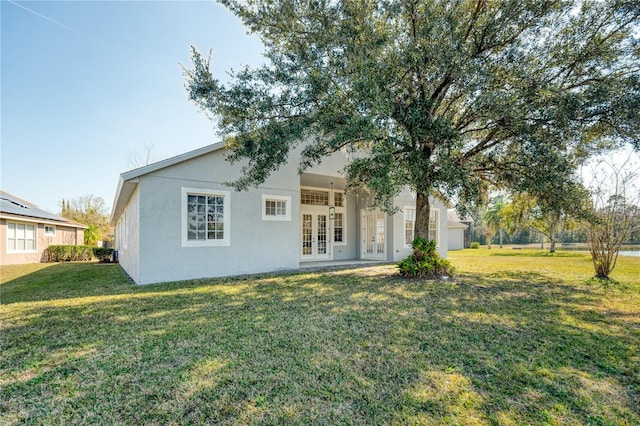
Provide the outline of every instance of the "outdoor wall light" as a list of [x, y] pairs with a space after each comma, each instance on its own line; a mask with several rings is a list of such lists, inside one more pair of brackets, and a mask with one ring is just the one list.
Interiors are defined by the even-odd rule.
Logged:
[[335, 208], [336, 207], [332, 206], [330, 207], [329, 208], [329, 217], [331, 220], [335, 219]]

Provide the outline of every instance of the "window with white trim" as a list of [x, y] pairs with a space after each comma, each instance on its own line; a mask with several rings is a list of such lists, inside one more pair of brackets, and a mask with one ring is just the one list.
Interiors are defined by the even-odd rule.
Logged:
[[303, 188], [301, 191], [301, 204], [306, 205], [325, 206], [329, 206], [329, 191], [323, 190], [310, 189]]
[[416, 209], [412, 207], [405, 207], [404, 212], [404, 230], [405, 240], [404, 244], [406, 248], [410, 248], [414, 239], [415, 219], [415, 215]]
[[230, 246], [229, 216], [230, 202], [230, 191], [224, 191], [195, 188], [182, 188], [182, 240], [183, 246]]
[[333, 227], [334, 225], [334, 243], [346, 243], [346, 236], [344, 230], [344, 213], [340, 213], [336, 212], [335, 215], [334, 222]]
[[52, 237], [55, 236], [56, 230], [55, 226], [49, 225], [45, 225], [44, 228], [44, 235], [48, 237]]
[[437, 247], [440, 245], [439, 238], [439, 231], [438, 233], [439, 225], [438, 227], [439, 221], [439, 210], [435, 209], [430, 209], [429, 228], [429, 240], [437, 241], [436, 242]]
[[291, 221], [291, 196], [284, 196], [268, 195], [262, 194], [262, 220], [279, 221]]
[[7, 252], [36, 252], [36, 234], [35, 225], [31, 224], [17, 223], [7, 222]]
[[333, 222], [333, 243], [336, 245], [346, 245], [347, 241], [346, 224], [346, 200], [344, 192], [336, 190], [337, 191], [333, 191], [333, 205], [335, 208], [335, 214]]
[[[410, 248], [414, 238], [416, 211], [415, 207], [404, 207], [404, 221], [405, 247]], [[430, 209], [429, 228], [429, 240], [433, 240], [436, 241], [436, 245], [439, 246], [439, 234], [438, 230], [439, 218], [439, 209]]]
[[334, 194], [334, 206], [337, 207], [344, 207], [344, 193], [342, 192], [335, 191]]

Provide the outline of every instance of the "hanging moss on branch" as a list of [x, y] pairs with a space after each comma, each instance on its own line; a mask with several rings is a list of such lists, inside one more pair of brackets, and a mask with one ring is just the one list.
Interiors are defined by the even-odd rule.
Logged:
[[441, 258], [436, 250], [436, 241], [418, 237], [412, 243], [413, 251], [411, 255], [401, 261], [398, 265], [400, 275], [410, 277], [430, 277], [435, 278], [445, 276], [452, 276], [455, 270], [448, 260]]

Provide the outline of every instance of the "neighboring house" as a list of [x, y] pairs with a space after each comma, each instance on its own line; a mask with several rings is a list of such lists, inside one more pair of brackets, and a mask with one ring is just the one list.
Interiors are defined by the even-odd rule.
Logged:
[[455, 209], [448, 209], [447, 212], [448, 240], [448, 250], [461, 250], [469, 246], [466, 241], [465, 232], [468, 228], [468, 224], [463, 222], [459, 217]]
[[46, 248], [51, 245], [84, 245], [84, 231], [88, 227], [71, 220], [66, 219], [43, 210], [33, 204], [0, 190], [0, 240], [2, 244], [0, 251], [0, 265], [11, 264], [35, 263], [41, 261]]
[[[415, 217], [415, 197], [406, 190], [394, 199], [401, 212], [392, 216], [369, 208], [369, 196], [357, 193], [345, 194], [342, 174], [348, 154], [336, 153], [301, 175], [297, 172], [301, 150], [293, 152], [288, 163], [273, 173], [265, 183], [248, 191], [239, 192], [224, 184], [239, 178], [241, 166], [230, 164], [225, 158], [229, 152], [221, 142], [124, 173], [120, 176], [110, 220], [115, 227], [119, 263], [137, 284], [265, 272], [299, 268], [303, 262], [367, 259], [385, 261], [396, 261], [410, 254]], [[437, 240], [440, 255], [447, 256], [447, 223], [446, 206], [432, 198], [432, 238]]]

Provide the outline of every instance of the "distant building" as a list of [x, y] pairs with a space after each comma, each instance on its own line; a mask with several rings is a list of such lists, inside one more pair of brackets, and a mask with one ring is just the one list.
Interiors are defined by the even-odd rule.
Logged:
[[448, 250], [461, 250], [469, 247], [469, 238], [468, 233], [470, 220], [461, 220], [457, 214], [456, 209], [447, 209], [447, 216], [448, 238]]
[[0, 265], [13, 264], [36, 263], [42, 261], [44, 251], [51, 245], [84, 245], [84, 230], [89, 227], [76, 222], [45, 211], [39, 208], [34, 204], [0, 190]]

